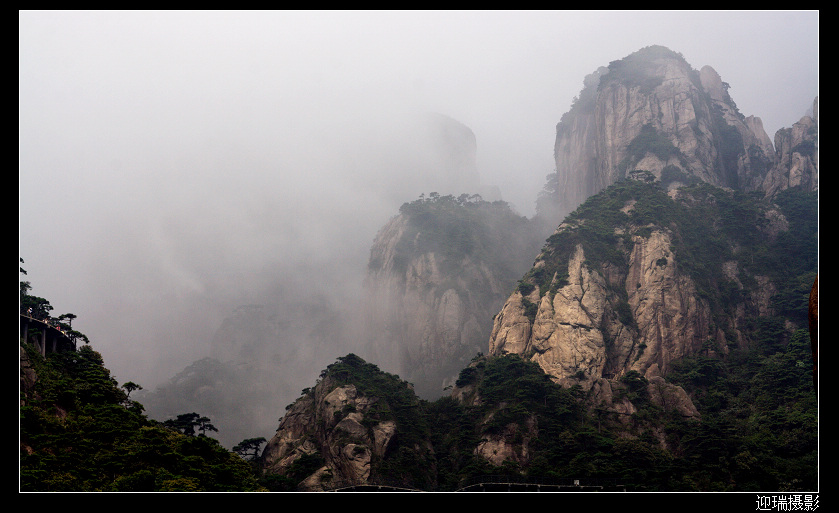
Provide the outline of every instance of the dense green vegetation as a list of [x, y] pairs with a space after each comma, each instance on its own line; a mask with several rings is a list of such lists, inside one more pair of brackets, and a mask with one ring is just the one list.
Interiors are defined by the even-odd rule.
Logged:
[[[21, 314], [34, 319], [39, 320], [48, 325], [61, 330], [67, 337], [70, 342], [75, 346], [79, 340], [89, 344], [89, 338], [84, 334], [72, 328], [72, 322], [77, 316], [72, 313], [67, 313], [56, 316], [51, 315], [54, 308], [47, 299], [31, 294], [32, 286], [30, 282], [26, 280], [20, 280], [20, 294], [19, 305]], [[32, 331], [30, 335], [34, 336], [38, 334], [38, 328], [33, 326]], [[20, 267], [20, 272], [23, 276], [27, 274], [26, 270]], [[20, 257], [20, 263], [23, 264], [24, 260]]]
[[[672, 239], [672, 259], [658, 264], [676, 263], [682, 271], [692, 277], [702, 297], [711, 304], [719, 325], [726, 326], [726, 316], [753, 290], [757, 276], [768, 277], [779, 286], [773, 304], [779, 317], [791, 320], [798, 326], [806, 326], [807, 299], [817, 271], [817, 195], [797, 189], [788, 189], [769, 202], [758, 194], [726, 190], [701, 183], [683, 187], [675, 199], [670, 197], [660, 182], [647, 180], [624, 180], [591, 197], [566, 218], [566, 227], [548, 238], [541, 257], [547, 265], [532, 270], [520, 281], [519, 290], [524, 292], [538, 286], [542, 296], [563, 285], [571, 253], [578, 245], [582, 245], [590, 269], [601, 269], [607, 265], [625, 273], [633, 236], [649, 236], [655, 229], [669, 233]], [[789, 224], [788, 229], [772, 230], [767, 212], [773, 209], [780, 211]], [[738, 285], [723, 270], [725, 262], [736, 262]], [[621, 209], [631, 204], [631, 209]]]
[[[432, 192], [429, 196], [422, 195], [419, 199], [403, 204], [399, 212], [408, 219], [408, 228], [399, 241], [395, 258], [397, 267], [400, 271], [417, 254], [434, 253], [441, 257], [440, 263], [447, 271], [457, 270], [465, 257], [487, 264], [500, 280], [514, 282], [523, 267], [532, 262], [532, 248], [536, 249], [543, 236], [532, 229], [527, 218], [516, 214], [505, 201], [485, 201], [478, 195], [441, 195]], [[370, 266], [375, 267], [379, 263], [371, 260]]]
[[[401, 404], [401, 411], [376, 412], [375, 419], [397, 420], [399, 436], [406, 436], [392, 452], [372, 465], [371, 482], [438, 491], [456, 491], [467, 484], [502, 475], [509, 479], [539, 483], [562, 483], [572, 479], [617, 485], [628, 491], [785, 491], [815, 490], [817, 486], [817, 411], [807, 362], [807, 332], [797, 331], [788, 344], [779, 348], [770, 329], [755, 351], [741, 351], [728, 358], [701, 356], [684, 360], [670, 379], [684, 387], [694, 397], [703, 419], [684, 419], [674, 410], [664, 410], [650, 401], [647, 380], [631, 371], [618, 382], [619, 394], [631, 401], [638, 410], [629, 417], [587, 407], [580, 387], [565, 388], [552, 382], [536, 364], [517, 355], [497, 357], [478, 356], [461, 373], [457, 386], [467, 392], [464, 402], [446, 396], [433, 402], [417, 400], [403, 382], [352, 355], [341, 359], [321, 376], [336, 376], [383, 400], [383, 405]], [[508, 460], [499, 468], [474, 453], [477, 446], [487, 437], [498, 437], [518, 448], [519, 461]], [[416, 452], [425, 440], [433, 451]]]
[[87, 345], [78, 350], [48, 354], [45, 359], [33, 346], [26, 345], [25, 349], [37, 378], [34, 390], [26, 396], [20, 411], [20, 490], [28, 491], [255, 491], [261, 488], [252, 470], [241, 457], [224, 449], [215, 439], [196, 432], [208, 429], [209, 420], [192, 413], [168, 425], [148, 420], [142, 413], [142, 405], [129, 399], [125, 390], [119, 387], [104, 366], [101, 355]]
[[703, 416], [702, 422], [674, 432], [671, 436], [678, 436], [682, 454], [680, 462], [689, 479], [683, 481], [712, 490], [817, 490], [818, 474], [818, 407], [812, 381], [812, 367], [808, 331], [799, 329], [789, 338], [782, 331], [783, 327], [775, 325], [761, 327], [753, 349], [736, 351], [726, 359], [700, 356], [682, 360], [667, 378], [690, 392]]
[[[131, 382], [119, 386], [105, 366], [101, 355], [88, 344], [80, 348], [42, 354], [36, 347], [21, 339], [21, 370], [20, 425], [20, 490], [42, 492], [121, 491], [250, 491], [263, 490], [252, 467], [240, 456], [225, 449], [206, 433], [216, 430], [209, 419], [196, 413], [186, 413], [162, 423], [149, 420], [143, 413], [143, 405], [130, 399], [130, 393], [143, 387]], [[45, 299], [30, 297], [31, 283], [21, 281], [21, 313], [29, 313], [30, 305], [39, 305], [40, 309], [32, 312], [38, 318], [46, 319], [52, 308]], [[70, 313], [61, 319], [76, 317]]]
[[322, 378], [329, 376], [337, 386], [353, 383], [360, 395], [379, 398], [365, 416], [365, 422], [368, 426], [390, 420], [395, 421], [400, 428], [399, 435], [389, 452], [389, 457], [374, 461], [370, 473], [391, 485], [425, 489], [433, 486], [433, 476], [427, 472], [428, 460], [428, 448], [426, 443], [432, 429], [425, 408], [426, 403], [418, 398], [409, 384], [395, 375], [380, 371], [376, 365], [367, 362], [353, 354], [349, 354], [328, 367], [322, 374]]

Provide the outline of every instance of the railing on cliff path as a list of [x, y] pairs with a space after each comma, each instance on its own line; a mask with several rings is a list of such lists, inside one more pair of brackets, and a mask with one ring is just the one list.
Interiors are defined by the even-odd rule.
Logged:
[[458, 492], [587, 492], [617, 491], [626, 492], [625, 486], [620, 484], [615, 478], [589, 478], [583, 479], [523, 476], [515, 475], [483, 475], [470, 478], [461, 483]]
[[60, 327], [49, 323], [47, 320], [34, 318], [27, 314], [21, 312], [20, 317], [20, 338], [22, 342], [31, 342], [39, 350], [42, 355], [52, 352], [76, 350], [76, 339]]
[[[455, 491], [460, 492], [625, 492], [626, 488], [613, 478], [593, 478], [583, 479], [565, 478], [531, 477], [512, 475], [481, 475], [464, 480]], [[364, 483], [335, 483], [326, 491], [337, 492], [421, 492], [426, 490], [413, 489], [402, 485], [375, 481]]]

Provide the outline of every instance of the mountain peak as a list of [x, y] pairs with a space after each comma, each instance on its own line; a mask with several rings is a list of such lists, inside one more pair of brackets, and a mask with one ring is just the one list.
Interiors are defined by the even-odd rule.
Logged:
[[[584, 80], [584, 87], [571, 109], [558, 124], [554, 152], [557, 173], [553, 191], [558, 221], [592, 195], [638, 170], [650, 172], [659, 180], [664, 175], [681, 175], [692, 181], [702, 181], [716, 186], [771, 194], [778, 190], [777, 184], [788, 174], [759, 121], [742, 115], [728, 93], [728, 85], [712, 67], [704, 66], [699, 72], [692, 68], [680, 54], [662, 46], [649, 46], [595, 71]], [[804, 177], [798, 182], [817, 183], [815, 161], [812, 157], [799, 166]], [[810, 134], [814, 141], [816, 134], [814, 129]]]

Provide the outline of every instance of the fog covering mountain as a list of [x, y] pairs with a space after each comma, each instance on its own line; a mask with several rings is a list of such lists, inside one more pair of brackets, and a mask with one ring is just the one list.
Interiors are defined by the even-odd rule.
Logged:
[[[495, 301], [486, 302], [485, 292], [473, 290], [481, 315], [470, 324], [476, 327], [465, 346], [448, 355], [406, 363], [399, 355], [412, 351], [410, 329], [420, 327], [395, 325], [387, 329], [382, 323], [400, 322], [388, 317], [389, 303], [367, 285], [368, 275], [377, 271], [375, 242], [370, 250], [367, 265], [341, 266], [352, 262], [352, 255], [341, 254], [339, 247], [352, 247], [355, 241], [338, 239], [339, 265], [331, 263], [336, 254], [314, 255], [315, 263], [301, 264], [292, 280], [278, 279], [261, 303], [244, 304], [220, 318], [220, 325], [212, 335], [202, 355], [160, 386], [137, 394], [151, 418], [166, 420], [186, 411], [199, 411], [213, 419], [219, 429], [218, 438], [229, 447], [248, 437], [275, 430], [279, 412], [299, 394], [300, 387], [334, 360], [335, 355], [348, 350], [381, 363], [382, 368], [416, 381], [422, 396], [432, 400], [442, 395], [446, 377], [450, 386], [463, 366], [482, 349], [489, 335], [490, 319], [520, 275], [525, 272], [546, 233], [533, 237], [534, 225], [498, 198], [498, 189], [481, 185], [475, 162], [476, 142], [471, 129], [444, 115], [430, 114], [415, 118], [413, 125], [405, 123], [406, 132], [399, 135], [417, 143], [410, 151], [392, 151], [393, 167], [400, 170], [399, 186], [429, 187], [429, 198], [454, 198], [455, 191], [472, 191], [470, 203], [496, 206], [476, 211], [473, 223], [462, 229], [480, 230], [484, 234], [478, 244], [486, 245], [483, 266], [490, 255], [496, 263], [486, 269], [484, 278], [501, 284], [492, 285]], [[432, 339], [426, 351], [435, 354], [441, 350]], [[399, 241], [387, 237], [380, 244], [395, 244]], [[440, 238], [424, 244], [445, 243]], [[411, 204], [423, 204], [422, 197]]]
[[[336, 358], [287, 410], [260, 459], [267, 477], [286, 480], [287, 490], [318, 491], [353, 486], [385, 485], [424, 490], [464, 490], [472, 483], [531, 483], [610, 478], [632, 491], [818, 490], [818, 413], [813, 336], [812, 290], [818, 271], [818, 100], [810, 113], [775, 134], [774, 149], [758, 118], [742, 116], [713, 67], [694, 70], [680, 54], [661, 46], [649, 46], [613, 62], [586, 84], [580, 100], [557, 126], [557, 180], [549, 180], [541, 203], [551, 215], [573, 209], [553, 232], [493, 318], [488, 354], [473, 357], [453, 380], [452, 393], [432, 402], [419, 401], [416, 387], [353, 354]], [[493, 258], [507, 256], [504, 240], [523, 252], [533, 249], [519, 235], [532, 233], [538, 221], [492, 224], [496, 237], [484, 249], [481, 224], [472, 221], [490, 205], [466, 196], [433, 196], [402, 205], [399, 215], [381, 231], [371, 252], [369, 280], [374, 283], [376, 358], [416, 380], [463, 357], [455, 349], [471, 343], [475, 296], [491, 306], [493, 286], [504, 281], [504, 266], [492, 266]]]
[[[427, 112], [441, 112], [475, 131], [480, 189], [451, 190], [451, 194], [479, 192], [491, 200], [495, 184], [520, 214], [533, 215], [533, 199], [553, 167], [551, 151], [555, 124], [592, 68], [642, 46], [689, 35], [690, 46], [673, 44], [694, 62], [713, 62], [730, 83], [743, 111], [761, 113], [769, 133], [793, 120], [810, 103], [818, 66], [818, 13], [667, 14], [665, 21], [651, 22], [654, 13], [575, 13], [409, 14], [391, 20], [383, 13], [351, 20], [346, 13], [305, 13], [294, 19], [278, 14], [194, 13], [184, 17], [159, 13], [44, 12], [20, 14], [20, 250], [41, 294], [79, 315], [78, 328], [89, 335], [121, 383], [133, 379], [149, 393], [181, 371], [212, 364], [218, 339], [240, 337], [244, 346], [252, 335], [235, 326], [252, 307], [267, 321], [252, 333], [255, 339], [289, 324], [283, 313], [313, 305], [327, 319], [358, 299], [374, 235], [404, 204], [426, 192], [450, 192], [426, 176], [428, 149], [416, 122]], [[295, 383], [294, 371], [318, 370], [354, 345], [326, 355], [349, 331], [345, 329], [306, 349], [313, 361], [295, 362], [276, 379]], [[768, 112], [757, 103], [772, 81], [785, 95], [764, 104], [786, 109], [785, 113]], [[721, 34], [736, 34], [744, 54], [723, 63], [709, 57], [721, 49], [729, 56], [733, 44]], [[299, 327], [300, 333], [334, 333], [333, 324], [324, 321]], [[284, 400], [273, 395], [265, 409], [275, 422]], [[746, 76], [759, 77], [759, 94], [736, 94], [752, 86]], [[773, 59], [758, 58], [755, 48], [770, 48]], [[695, 36], [717, 26], [715, 39]], [[800, 89], [806, 89], [805, 101], [789, 100]], [[624, 33], [610, 42], [603, 35]], [[434, 50], [423, 57], [413, 51]], [[804, 43], [806, 52], [790, 43]]]
[[[153, 418], [169, 418], [184, 410], [202, 409], [222, 426], [230, 444], [270, 427], [279, 408], [294, 398], [300, 384], [330, 363], [329, 358], [345, 348], [412, 383], [420, 397], [436, 400], [477, 353], [531, 352], [550, 375], [576, 384], [580, 371], [590, 373], [590, 379], [623, 375], [633, 365], [658, 377], [671, 361], [695, 353], [705, 338], [724, 340], [723, 329], [708, 327], [709, 307], [688, 306], [679, 289], [691, 289], [692, 284], [675, 285], [657, 276], [625, 286], [637, 318], [651, 318], [650, 326], [639, 322], [641, 333], [633, 334], [619, 313], [626, 304], [619, 294], [608, 300], [606, 290], [634, 276], [666, 267], [637, 261], [624, 272], [621, 259], [602, 273], [616, 282], [596, 289], [593, 277], [578, 285], [580, 297], [559, 308], [549, 334], [540, 334], [532, 312], [528, 322], [527, 303], [536, 306], [549, 288], [551, 274], [565, 275], [562, 265], [546, 274], [534, 290], [532, 262], [563, 213], [611, 183], [632, 176], [635, 167], [671, 188], [701, 182], [769, 195], [793, 186], [817, 191], [817, 153], [813, 142], [816, 126], [806, 115], [794, 128], [777, 133], [778, 158], [758, 119], [742, 117], [712, 67], [696, 71], [678, 54], [660, 45], [643, 49], [598, 71], [603, 77], [600, 85], [587, 79], [579, 100], [557, 126], [557, 179], [549, 176], [534, 219], [519, 216], [502, 201], [487, 202], [479, 195], [433, 193], [402, 205], [397, 215], [381, 229], [371, 248], [363, 292], [351, 302], [328, 292], [311, 294], [318, 271], [280, 302], [243, 306], [223, 320], [212, 341], [211, 358], [197, 361], [167, 384], [141, 398]], [[437, 173], [442, 192], [480, 187], [474, 162], [475, 138], [469, 128], [443, 115], [425, 118], [432, 128], [428, 174]], [[666, 262], [677, 243], [664, 240], [631, 252]], [[769, 284], [744, 295], [763, 305], [777, 285]], [[747, 319], [715, 320], [709, 326], [731, 324], [727, 331], [737, 333]], [[642, 234], [638, 241], [648, 240], [651, 226], [613, 229]], [[610, 343], [628, 346], [627, 354], [611, 355]], [[640, 282], [665, 283], [657, 292], [643, 290]], [[567, 311], [586, 312], [585, 319], [566, 320]], [[598, 362], [581, 371], [579, 360]], [[567, 196], [567, 192], [584, 190], [583, 196]], [[659, 317], [675, 324], [663, 329]], [[544, 252], [535, 263], [544, 268]], [[687, 398], [685, 411], [696, 411]], [[632, 213], [633, 198], [623, 209]], [[634, 295], [659, 299], [633, 300]]]

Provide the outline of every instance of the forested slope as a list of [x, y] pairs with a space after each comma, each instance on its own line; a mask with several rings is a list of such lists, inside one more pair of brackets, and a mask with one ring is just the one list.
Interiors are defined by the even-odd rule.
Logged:
[[20, 423], [20, 490], [53, 492], [110, 491], [255, 491], [261, 489], [251, 467], [242, 457], [223, 448], [214, 438], [205, 435], [205, 431], [213, 429], [210, 420], [195, 414], [186, 414], [165, 424], [151, 421], [144, 416], [142, 405], [129, 399], [130, 386], [120, 388], [106, 368], [100, 354], [87, 345], [76, 351], [49, 353], [45, 358], [30, 344], [21, 344], [21, 371], [34, 380], [32, 388], [21, 392]]

